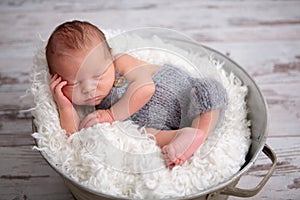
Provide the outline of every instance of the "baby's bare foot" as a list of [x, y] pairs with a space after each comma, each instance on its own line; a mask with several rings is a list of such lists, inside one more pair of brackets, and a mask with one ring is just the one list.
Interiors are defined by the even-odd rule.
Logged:
[[205, 138], [205, 135], [203, 131], [199, 129], [189, 128], [183, 128], [185, 129], [181, 129], [178, 135], [171, 143], [163, 147], [162, 150], [166, 162], [169, 168], [173, 168], [176, 165], [182, 165], [187, 159], [191, 157], [198, 148], [203, 142]]

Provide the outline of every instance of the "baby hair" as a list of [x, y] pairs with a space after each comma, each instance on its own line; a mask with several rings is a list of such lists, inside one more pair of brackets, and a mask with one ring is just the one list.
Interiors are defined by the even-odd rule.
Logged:
[[46, 46], [46, 55], [47, 63], [51, 73], [51, 61], [55, 56], [60, 55], [67, 50], [86, 50], [94, 45], [96, 41], [104, 46], [105, 54], [109, 54], [110, 47], [107, 43], [106, 38], [103, 32], [97, 27], [89, 22], [83, 21], [73, 20], [75, 21], [68, 21], [56, 27], [50, 37]]

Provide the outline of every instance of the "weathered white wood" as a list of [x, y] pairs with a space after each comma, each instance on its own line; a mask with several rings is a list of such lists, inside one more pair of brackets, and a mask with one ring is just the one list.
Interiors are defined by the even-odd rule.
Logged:
[[[20, 100], [19, 96], [24, 95], [29, 83], [30, 68], [32, 64], [32, 58], [39, 43], [39, 35], [46, 40], [54, 27], [66, 20], [77, 19], [87, 20], [105, 29], [128, 29], [153, 26], [175, 29], [201, 43], [215, 49], [231, 58], [244, 68], [254, 79], [263, 92], [269, 107], [270, 122], [268, 143], [274, 148], [279, 158], [278, 166], [274, 175], [261, 192], [256, 196], [249, 199], [300, 199], [299, 186], [300, 178], [299, 174], [300, 162], [299, 144], [300, 138], [300, 14], [300, 1], [269, 0], [259, 1], [239, 1], [233, 0], [225, 1], [209, 0], [199, 1], [195, 0], [191, 1], [151, 0], [147, 1], [105, 1], [55, 0], [51, 1], [35, 0], [24, 1], [10, 0], [1, 0], [0, 5], [0, 132], [0, 199], [74, 199], [61, 180], [43, 160], [39, 154], [30, 149], [34, 143], [31, 137], [31, 115], [20, 111], [33, 107], [30, 99]], [[255, 167], [242, 180], [240, 185], [247, 188], [256, 185], [269, 167], [269, 160], [261, 156]]]
[[[253, 200], [264, 199], [273, 199], [280, 200], [295, 199], [293, 200], [299, 199], [300, 195], [300, 181], [300, 137], [273, 137], [268, 139], [267, 142], [273, 149], [276, 153], [278, 161], [274, 174], [259, 194], [249, 199]], [[271, 162], [267, 157], [261, 154], [258, 159], [254, 166], [248, 172], [239, 182], [238, 187], [245, 189], [251, 189], [258, 185], [258, 184], [270, 168]], [[238, 198], [230, 197], [230, 200], [240, 199]]]
[[[42, 199], [47, 199], [51, 200], [56, 199], [62, 200], [67, 199], [73, 199], [71, 194], [64, 184], [60, 176], [54, 172], [51, 168], [41, 156], [38, 151], [33, 151], [32, 148], [33, 144], [23, 144], [13, 145], [13, 141], [10, 146], [0, 145], [0, 158], [1, 162], [0, 173], [0, 192], [1, 196], [0, 199], [33, 199], [37, 200]], [[10, 140], [6, 140], [9, 144]], [[19, 137], [15, 137], [16, 140]]]

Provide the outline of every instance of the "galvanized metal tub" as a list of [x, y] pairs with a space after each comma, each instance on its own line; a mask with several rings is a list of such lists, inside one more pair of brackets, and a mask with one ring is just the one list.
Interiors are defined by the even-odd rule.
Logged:
[[[276, 154], [272, 150], [266, 143], [268, 127], [268, 115], [266, 102], [260, 90], [254, 81], [245, 70], [229, 58], [214, 50], [186, 40], [174, 39], [170, 38], [176, 46], [189, 49], [196, 52], [199, 50], [204, 48], [208, 53], [214, 53], [214, 58], [224, 63], [224, 69], [229, 72], [233, 72], [236, 76], [242, 80], [243, 84], [247, 85], [249, 90], [247, 97], [248, 107], [249, 110], [248, 119], [250, 119], [252, 124], [251, 129], [251, 146], [246, 157], [246, 163], [241, 168], [231, 179], [221, 183], [208, 189], [195, 194], [190, 195], [183, 198], [172, 198], [168, 200], [184, 199], [185, 200], [190, 199], [197, 200], [212, 199], [217, 200], [226, 199], [230, 196], [243, 197], [251, 197], [257, 194], [265, 185], [273, 173], [277, 162]], [[52, 163], [50, 161], [49, 157], [43, 152], [40, 153], [49, 164], [62, 178], [74, 196], [78, 200], [100, 200], [125, 199], [129, 200], [131, 198], [122, 198], [106, 194], [90, 189], [71, 179]], [[247, 189], [241, 189], [236, 187], [236, 185], [243, 174], [249, 170], [262, 152], [269, 158], [272, 164], [268, 172], [261, 181], [255, 188]], [[33, 131], [36, 132], [36, 128], [33, 123]]]

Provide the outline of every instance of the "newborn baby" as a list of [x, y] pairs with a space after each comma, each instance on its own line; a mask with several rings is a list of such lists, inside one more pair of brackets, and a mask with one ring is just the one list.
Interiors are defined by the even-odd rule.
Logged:
[[[112, 49], [108, 45], [104, 34], [95, 26], [87, 22], [71, 21], [59, 25], [50, 36], [46, 49], [46, 56], [50, 74], [51, 74], [50, 87], [58, 108], [61, 126], [69, 136], [78, 130], [92, 126], [98, 123], [131, 120], [154, 135], [158, 146], [161, 147], [167, 164], [171, 168], [180, 165], [193, 155], [200, 145], [204, 142], [208, 135], [216, 126], [227, 104], [227, 93], [220, 83], [215, 80], [206, 78], [193, 78], [179, 68], [166, 64], [162, 66], [153, 65], [126, 54], [113, 55]], [[93, 110], [90, 114], [85, 115], [85, 110]]]

